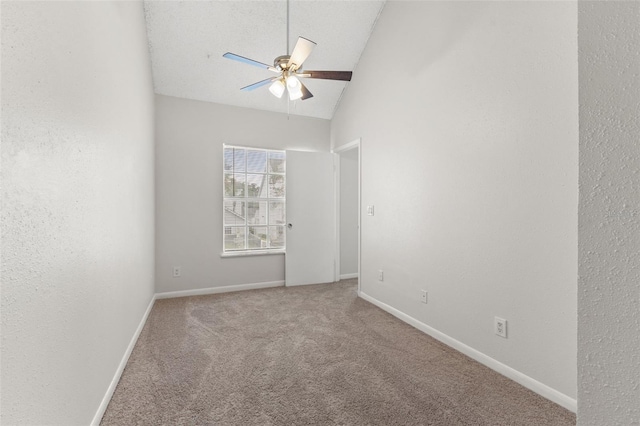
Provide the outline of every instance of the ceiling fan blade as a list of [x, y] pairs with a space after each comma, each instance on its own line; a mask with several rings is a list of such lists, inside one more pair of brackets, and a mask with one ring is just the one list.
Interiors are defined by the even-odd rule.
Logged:
[[303, 96], [299, 99], [304, 100], [313, 97], [313, 95], [301, 81], [301, 89]]
[[244, 87], [239, 90], [246, 91], [251, 91], [263, 86], [264, 86], [278, 79], [278, 77], [272, 77], [274, 78], [269, 78], [250, 85]]
[[223, 55], [223, 57], [241, 62], [261, 68], [266, 69], [277, 72], [280, 72], [272, 66], [241, 56], [228, 52]]
[[299, 77], [310, 78], [322, 79], [333, 80], [350, 81], [352, 76], [352, 71], [312, 71], [304, 70], [297, 74]]
[[316, 43], [303, 37], [299, 37], [297, 42], [292, 53], [288, 62], [288, 67], [291, 68], [295, 63], [294, 70], [299, 69], [308, 57], [315, 47]]

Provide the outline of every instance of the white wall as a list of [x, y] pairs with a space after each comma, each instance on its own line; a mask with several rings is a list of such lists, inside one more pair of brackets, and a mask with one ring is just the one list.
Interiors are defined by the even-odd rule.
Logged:
[[[222, 144], [227, 144], [276, 149], [292, 149], [312, 151], [329, 151], [329, 121], [275, 113], [157, 95], [156, 102], [156, 291], [161, 292], [189, 290], [234, 285], [284, 281], [284, 255], [221, 258], [222, 246]], [[182, 277], [172, 278], [172, 266], [181, 266]]]
[[90, 423], [154, 294], [153, 93], [142, 3], [133, 2], [2, 2], [2, 11], [2, 378], [1, 423], [5, 425], [85, 425]]
[[[375, 205], [375, 217], [362, 215], [362, 292], [537, 381], [567, 407], [576, 403], [576, 330], [578, 153], [577, 4], [565, 2], [392, 2], [386, 4], [331, 126], [334, 147], [362, 137], [362, 206]], [[505, 340], [493, 334], [494, 315], [508, 320], [509, 339]], [[420, 304], [420, 289], [429, 290], [429, 304]], [[385, 270], [385, 282], [377, 282], [377, 269]]]
[[359, 148], [354, 148], [340, 153], [340, 275], [350, 275], [357, 274], [358, 270], [358, 188], [359, 182], [358, 159]]
[[639, 424], [640, 418], [640, 119], [640, 2], [579, 2], [580, 148], [579, 265], [578, 378], [579, 382], [578, 421], [579, 425]]

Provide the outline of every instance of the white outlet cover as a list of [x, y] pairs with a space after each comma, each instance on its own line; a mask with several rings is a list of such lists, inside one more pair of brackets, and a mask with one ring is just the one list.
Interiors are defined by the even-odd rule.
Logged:
[[507, 320], [503, 319], [504, 318], [495, 317], [494, 322], [494, 330], [495, 334], [506, 339], [507, 337]]
[[425, 290], [421, 290], [421, 302], [426, 304], [428, 301], [428, 292]]

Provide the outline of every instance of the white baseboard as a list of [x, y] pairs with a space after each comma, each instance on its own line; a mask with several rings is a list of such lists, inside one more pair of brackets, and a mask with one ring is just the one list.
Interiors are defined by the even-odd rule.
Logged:
[[151, 300], [124, 354], [104, 397], [103, 398], [94, 417], [91, 422], [91, 426], [98, 426], [106, 410], [124, 370], [130, 356], [132, 352], [150, 313], [157, 297], [154, 295]]
[[284, 286], [285, 282], [283, 281], [273, 281], [271, 282], [267, 282], [244, 284], [208, 288], [200, 289], [177, 291], [158, 293], [155, 294], [156, 299], [163, 299], [181, 297], [203, 295], [222, 293], [239, 291], [257, 289], [276, 287]]
[[408, 324], [477, 361], [512, 380], [557, 404], [575, 413], [577, 412], [577, 401], [570, 397], [524, 374], [492, 358], [433, 328], [394, 308], [360, 291], [358, 295], [365, 300], [373, 304]]
[[358, 273], [353, 273], [349, 274], [341, 274], [340, 276], [340, 280], [352, 279], [353, 278], [358, 278]]

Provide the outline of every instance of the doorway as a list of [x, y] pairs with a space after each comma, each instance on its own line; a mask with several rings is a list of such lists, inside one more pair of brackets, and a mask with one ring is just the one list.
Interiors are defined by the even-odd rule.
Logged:
[[361, 155], [360, 138], [338, 148], [334, 151], [338, 156], [338, 161], [336, 185], [336, 205], [337, 209], [336, 216], [337, 220], [336, 257], [336, 280], [358, 278], [358, 292], [360, 288], [359, 272], [360, 268], [360, 165]]

